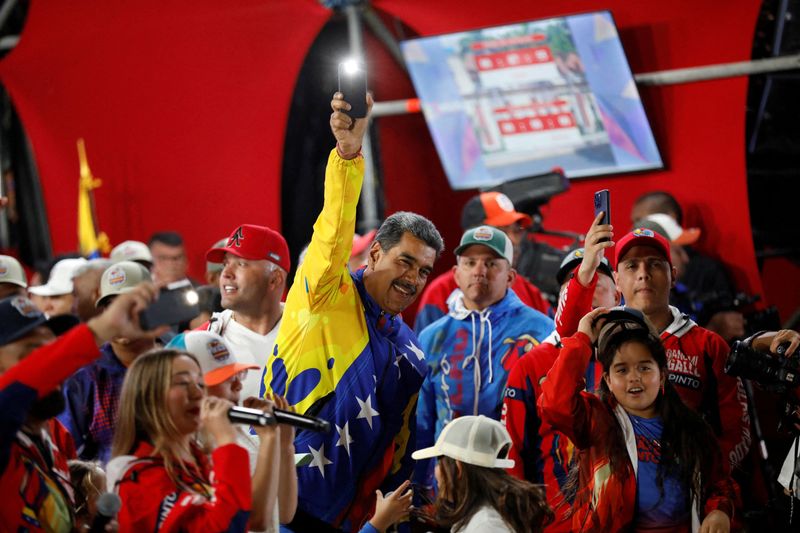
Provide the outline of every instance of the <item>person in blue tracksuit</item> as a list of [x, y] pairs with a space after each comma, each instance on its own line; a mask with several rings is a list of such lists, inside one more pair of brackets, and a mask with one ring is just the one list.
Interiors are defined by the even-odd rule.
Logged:
[[[516, 276], [513, 267], [513, 244], [503, 232], [491, 226], [480, 226], [464, 233], [456, 250], [457, 262], [453, 269], [459, 289], [454, 295], [448, 314], [425, 328], [419, 338], [428, 368], [420, 393], [417, 409], [417, 449], [432, 446], [445, 424], [461, 415], [484, 415], [499, 421], [508, 374], [515, 362], [555, 330], [553, 321], [545, 315], [525, 305], [510, 288]], [[433, 483], [433, 461], [418, 461], [415, 470], [415, 481], [429, 488]]]

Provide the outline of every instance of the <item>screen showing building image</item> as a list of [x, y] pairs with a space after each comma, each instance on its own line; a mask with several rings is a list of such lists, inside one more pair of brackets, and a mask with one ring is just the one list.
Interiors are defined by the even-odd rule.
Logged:
[[451, 185], [455, 189], [493, 186], [507, 180], [543, 173], [560, 166], [569, 178], [659, 168], [663, 165], [610, 13], [598, 12], [404, 41], [402, 49], [427, 122]]

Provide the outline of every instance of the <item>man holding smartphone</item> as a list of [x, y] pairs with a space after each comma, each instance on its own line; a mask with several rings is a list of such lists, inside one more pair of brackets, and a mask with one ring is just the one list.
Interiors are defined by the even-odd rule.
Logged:
[[330, 422], [335, 429], [329, 433], [301, 432], [294, 441], [297, 453], [310, 453], [313, 461], [298, 470], [298, 511], [289, 527], [295, 531], [357, 531], [369, 518], [374, 506], [376, 489], [385, 493], [397, 489], [412, 473], [416, 425], [415, 414], [417, 395], [427, 369], [417, 338], [399, 315], [422, 291], [444, 244], [433, 223], [418, 214], [403, 212], [393, 214], [381, 225], [369, 250], [367, 266], [351, 274], [347, 267], [353, 241], [357, 206], [365, 169], [361, 146], [368, 120], [347, 116], [350, 106], [338, 92], [332, 100], [331, 129], [338, 143], [330, 155], [326, 169], [324, 206], [316, 222], [308, 251], [289, 292], [274, 354], [268, 359], [264, 381], [266, 392], [286, 397], [299, 413], [316, 415]]

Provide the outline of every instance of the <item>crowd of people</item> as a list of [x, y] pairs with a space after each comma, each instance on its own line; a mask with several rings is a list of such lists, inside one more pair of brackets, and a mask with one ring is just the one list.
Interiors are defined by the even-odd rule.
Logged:
[[[745, 337], [743, 318], [736, 311], [720, 310], [703, 323], [680, 305], [681, 295], [730, 290], [722, 266], [690, 249], [700, 230], [683, 228], [681, 207], [667, 193], [646, 194], [635, 204], [631, 230], [604, 225], [601, 212], [587, 229], [584, 247], [565, 252], [556, 276], [543, 282], [516, 267], [537, 264], [526, 230], [532, 221], [500, 193], [482, 193], [468, 203], [461, 221], [465, 229], [450, 261], [442, 238], [431, 220], [412, 212], [396, 212], [365, 237], [354, 234], [364, 171], [361, 147], [368, 120], [350, 118], [348, 105], [337, 92], [332, 101], [331, 129], [336, 141], [326, 167], [324, 204], [292, 282], [289, 248], [279, 232], [264, 226], [242, 223], [208, 249], [205, 285], [189, 278], [182, 238], [174, 232], [155, 233], [149, 242], [124, 241], [106, 259], [64, 258], [30, 280], [15, 258], [0, 255], [0, 529], [11, 531], [156, 531], [383, 532], [389, 530], [474, 532], [583, 531], [680, 531], [723, 532], [743, 528], [741, 488], [734, 478], [752, 445], [749, 402], [741, 380], [724, 372], [731, 341]], [[196, 288], [200, 313], [190, 321], [146, 329], [139, 318], [163, 293], [190, 285]], [[800, 333], [783, 330], [756, 333], [744, 341], [755, 350], [790, 357], [800, 346]], [[237, 413], [294, 413], [324, 421], [330, 431], [316, 431], [286, 423], [241, 423]], [[419, 297], [421, 307], [412, 329], [401, 315]], [[437, 262], [454, 263], [444, 275], [429, 280]], [[555, 310], [544, 295], [558, 293]]]

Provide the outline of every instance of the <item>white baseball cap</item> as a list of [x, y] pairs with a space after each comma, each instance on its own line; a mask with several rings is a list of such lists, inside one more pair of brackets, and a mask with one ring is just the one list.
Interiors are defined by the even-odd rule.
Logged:
[[0, 255], [0, 283], [10, 283], [25, 288], [27, 287], [27, 278], [24, 270], [18, 260], [13, 257], [6, 255]]
[[245, 370], [260, 370], [259, 366], [255, 364], [240, 363], [236, 358], [223, 338], [215, 333], [207, 331], [191, 331], [177, 335], [165, 347], [186, 351], [195, 357], [199, 362], [206, 386], [218, 385], [238, 373]]
[[96, 302], [96, 306], [98, 307], [105, 303], [111, 297], [129, 292], [139, 284], [145, 281], [152, 281], [150, 273], [142, 264], [131, 261], [121, 261], [106, 269], [101, 276], [100, 287], [100, 297]]
[[39, 296], [59, 296], [73, 293], [73, 287], [72, 279], [79, 268], [89, 262], [84, 258], [69, 258], [57, 262], [53, 267], [50, 274], [48, 282], [46, 284], [28, 288], [29, 292]]
[[129, 240], [121, 243], [112, 249], [110, 255], [110, 259], [116, 263], [122, 261], [142, 261], [152, 265], [153, 261], [151, 252], [146, 244], [139, 241]]
[[501, 423], [493, 419], [480, 415], [478, 416], [463, 416], [455, 419], [445, 425], [434, 446], [413, 452], [411, 457], [416, 460], [444, 456], [472, 465], [491, 468], [512, 468], [515, 463], [513, 459], [507, 459], [512, 441], [505, 428]]

